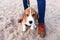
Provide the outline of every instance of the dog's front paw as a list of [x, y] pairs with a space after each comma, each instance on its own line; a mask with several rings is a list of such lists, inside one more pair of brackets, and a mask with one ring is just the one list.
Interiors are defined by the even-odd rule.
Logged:
[[34, 25], [35, 29], [37, 28], [36, 24], [35, 27]]
[[23, 32], [26, 32], [26, 27], [24, 25], [23, 30]]
[[35, 27], [31, 26], [31, 30], [35, 29], [33, 28]]
[[34, 26], [31, 26], [32, 31], [33, 30], [37, 28], [36, 25], [32, 25]]
[[23, 32], [26, 32], [26, 29], [23, 29]]

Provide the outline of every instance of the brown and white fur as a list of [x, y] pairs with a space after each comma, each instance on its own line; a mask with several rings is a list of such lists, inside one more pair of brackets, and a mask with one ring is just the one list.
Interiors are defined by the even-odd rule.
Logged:
[[28, 8], [24, 11], [24, 12], [22, 16], [22, 21], [23, 31], [26, 31], [27, 28], [26, 25], [30, 26], [31, 31], [32, 30], [36, 28], [37, 28], [36, 23], [37, 17], [38, 19], [38, 15], [36, 11], [36, 10], [30, 7]]

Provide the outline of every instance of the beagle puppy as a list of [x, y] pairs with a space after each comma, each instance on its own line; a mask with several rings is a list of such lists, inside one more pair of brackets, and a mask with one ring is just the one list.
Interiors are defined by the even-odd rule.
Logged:
[[19, 21], [22, 22], [23, 30], [24, 31], [26, 31], [28, 26], [29, 27], [30, 27], [31, 30], [38, 28], [36, 26], [36, 21], [38, 18], [38, 14], [35, 9], [34, 9], [30, 7], [25, 10], [24, 11], [23, 16], [22, 14], [22, 19]]

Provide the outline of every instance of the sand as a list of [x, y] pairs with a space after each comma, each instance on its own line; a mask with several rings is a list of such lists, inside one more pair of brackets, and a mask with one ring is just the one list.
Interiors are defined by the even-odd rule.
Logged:
[[[37, 34], [36, 30], [31, 31], [33, 30], [31, 30], [24, 33], [22, 31], [22, 24], [20, 23], [18, 23], [18, 19], [20, 19], [24, 10], [22, 3], [22, 0], [0, 0], [0, 40], [60, 40], [60, 0], [46, 0], [46, 7], [45, 18], [46, 32], [47, 33], [45, 37], [46, 38], [42, 38]], [[31, 0], [31, 7], [35, 8], [37, 11], [36, 3], [33, 3], [37, 1]]]

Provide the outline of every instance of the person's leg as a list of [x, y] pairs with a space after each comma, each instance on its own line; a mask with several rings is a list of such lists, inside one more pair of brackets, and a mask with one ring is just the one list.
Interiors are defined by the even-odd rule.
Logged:
[[38, 8], [39, 19], [38, 20], [39, 23], [38, 28], [38, 35], [39, 33], [41, 37], [44, 37], [46, 33], [45, 30], [45, 26], [44, 21], [45, 13], [46, 1], [44, 0], [37, 0]]
[[28, 0], [23, 0], [24, 11], [26, 8], [28, 8], [27, 1]]

